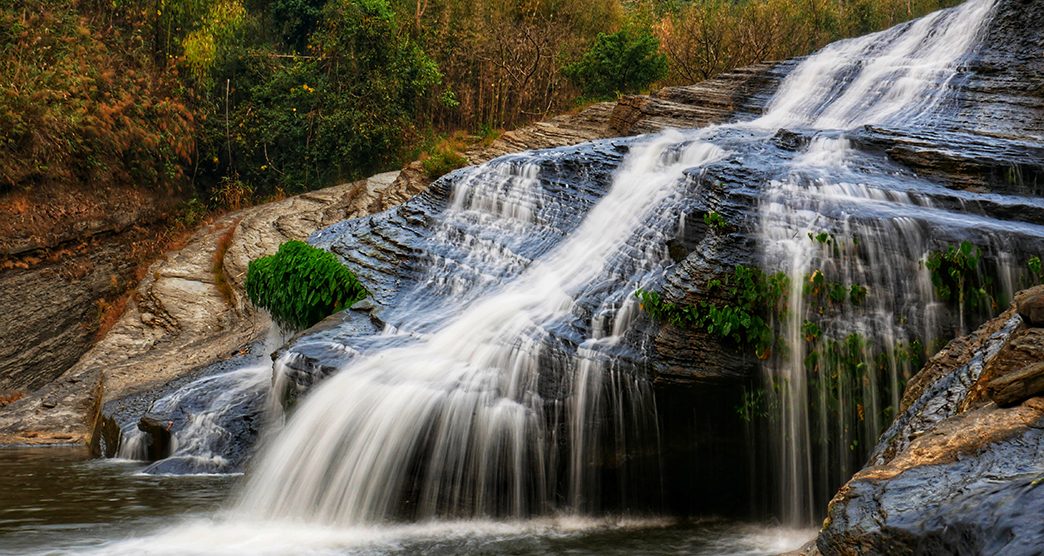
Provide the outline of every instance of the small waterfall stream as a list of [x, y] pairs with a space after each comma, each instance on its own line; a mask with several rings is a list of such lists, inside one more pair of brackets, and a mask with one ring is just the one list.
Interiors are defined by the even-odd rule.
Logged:
[[[173, 390], [150, 404], [147, 414], [151, 419], [165, 421], [169, 440], [168, 452], [143, 470], [147, 474], [225, 474], [242, 472], [242, 463], [263, 428], [275, 431], [278, 419], [283, 416], [274, 407], [262, 412], [262, 406], [272, 390], [273, 364], [270, 355], [286, 339], [274, 325], [266, 335], [258, 357], [252, 362], [225, 370], [205, 374]], [[115, 458], [127, 460], [149, 461], [149, 443], [160, 441], [139, 427], [136, 421], [124, 425]], [[254, 422], [255, 416], [263, 413], [270, 423]]]

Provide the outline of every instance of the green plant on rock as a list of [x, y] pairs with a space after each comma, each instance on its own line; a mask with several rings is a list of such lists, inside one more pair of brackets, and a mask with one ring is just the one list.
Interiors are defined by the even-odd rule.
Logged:
[[641, 306], [653, 319], [679, 327], [699, 329], [740, 346], [751, 347], [759, 358], [767, 358], [776, 344], [774, 332], [769, 323], [772, 314], [783, 313], [789, 280], [785, 273], [766, 274], [758, 269], [740, 265], [735, 268], [733, 273], [719, 280], [712, 280], [708, 285], [708, 292], [720, 292], [728, 301], [722, 304], [702, 302], [698, 305], [678, 304], [664, 301], [660, 293], [639, 289], [635, 293], [641, 302]]
[[809, 238], [813, 243], [825, 244], [829, 244], [834, 243], [834, 237], [828, 232], [822, 232], [816, 233], [810, 232], [807, 234]]
[[720, 231], [726, 231], [729, 227], [729, 226], [725, 219], [716, 211], [712, 211], [705, 214], [703, 218], [704, 223], [710, 228]]
[[256, 259], [249, 264], [245, 286], [248, 297], [254, 305], [268, 310], [277, 324], [286, 329], [301, 330], [314, 325], [327, 316], [349, 306], [368, 294], [351, 271], [340, 262], [332, 253], [311, 246], [301, 241], [288, 241], [281, 246], [276, 254]]
[[765, 393], [763, 389], [749, 389], [744, 387], [740, 405], [736, 407], [736, 412], [743, 421], [749, 424], [758, 419], [766, 418], [769, 416], [768, 405]]
[[856, 305], [861, 305], [865, 300], [867, 296], [868, 290], [866, 286], [858, 284], [852, 284], [850, 287], [849, 298], [852, 303]]
[[988, 290], [990, 284], [981, 271], [982, 254], [980, 249], [967, 241], [963, 241], [959, 244], [950, 246], [944, 251], [934, 251], [929, 253], [924, 263], [930, 274], [936, 292], [943, 301], [957, 302], [959, 307], [968, 306], [972, 308], [989, 307], [993, 302]]
[[809, 320], [805, 320], [802, 326], [802, 335], [806, 342], [814, 342], [819, 339], [822, 334], [821, 326], [815, 322]]
[[466, 166], [469, 163], [466, 157], [454, 150], [443, 145], [438, 145], [425, 155], [422, 161], [422, 165], [429, 178], [436, 179], [456, 169]]
[[1033, 256], [1028, 259], [1027, 264], [1035, 279], [1039, 281], [1042, 276], [1042, 262], [1040, 256]]
[[821, 313], [825, 311], [827, 305], [842, 305], [846, 300], [855, 305], [861, 305], [865, 300], [868, 293], [868, 288], [860, 284], [846, 284], [842, 282], [828, 281], [824, 272], [818, 269], [808, 275], [803, 285], [803, 295], [813, 301], [819, 301]]

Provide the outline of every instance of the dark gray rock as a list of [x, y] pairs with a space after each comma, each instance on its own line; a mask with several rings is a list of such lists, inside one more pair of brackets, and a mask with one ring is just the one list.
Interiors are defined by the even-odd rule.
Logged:
[[174, 425], [174, 421], [169, 419], [165, 416], [159, 416], [151, 414], [146, 414], [141, 417], [136, 427], [146, 435], [146, 454], [149, 461], [161, 460], [170, 456], [171, 452], [171, 431]]
[[844, 488], [830, 508], [826, 526], [819, 536], [818, 547], [823, 554], [925, 554], [1037, 555], [1044, 544], [1044, 488], [1040, 487], [1044, 474], [1044, 420], [1038, 420], [1011, 437], [988, 444], [966, 455], [940, 463], [913, 467], [893, 476], [877, 479], [870, 471], [864, 478], [861, 473]]
[[[841, 488], [829, 506], [828, 517], [817, 543], [822, 554], [989, 554], [1036, 555], [1044, 544], [1044, 531], [1040, 516], [1044, 514], [1044, 489], [1038, 488], [1044, 479], [1044, 398], [1037, 396], [1041, 370], [1039, 363], [1027, 365], [1026, 361], [1044, 361], [1044, 344], [1037, 329], [1025, 329], [1013, 307], [969, 336], [956, 340], [933, 358], [907, 391], [902, 413], [882, 436], [870, 459], [870, 463]], [[999, 396], [1006, 408], [990, 403], [988, 397]]]

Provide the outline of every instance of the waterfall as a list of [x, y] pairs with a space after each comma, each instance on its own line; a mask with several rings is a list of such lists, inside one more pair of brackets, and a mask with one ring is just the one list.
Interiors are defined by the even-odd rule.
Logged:
[[778, 513], [785, 523], [813, 523], [826, 500], [857, 468], [898, 406], [903, 383], [914, 373], [923, 343], [932, 343], [948, 335], [924, 260], [934, 246], [932, 222], [951, 221], [950, 233], [997, 224], [934, 206], [934, 196], [950, 196], [948, 191], [895, 168], [893, 176], [854, 149], [845, 132], [867, 125], [911, 128], [941, 116], [962, 62], [975, 47], [992, 11], [994, 0], [976, 0], [883, 32], [832, 44], [798, 66], [781, 85], [763, 117], [749, 124], [756, 128], [810, 130], [811, 139], [777, 179], [771, 180], [761, 203], [761, 241], [764, 266], [784, 271], [789, 278], [788, 309], [778, 324], [783, 350], [764, 365], [764, 388], [773, 411], [768, 436], [779, 472]]
[[[142, 470], [147, 474], [213, 474], [239, 473], [242, 468], [242, 462], [262, 427], [275, 431], [278, 422], [262, 423], [260, 416], [264, 413], [275, 418], [281, 417], [275, 402], [267, 412], [260, 409], [272, 390], [273, 366], [270, 355], [285, 339], [277, 327], [272, 326], [266, 335], [257, 360], [207, 373], [173, 389], [150, 403], [147, 414], [153, 419], [168, 422], [167, 431], [170, 435], [168, 453]], [[120, 459], [147, 461], [149, 457], [149, 433], [140, 430], [136, 421], [124, 425], [116, 455]]]
[[[625, 451], [631, 419], [655, 421], [655, 407], [649, 405], [648, 384], [614, 365], [615, 326], [594, 326], [591, 314], [610, 320], [644, 276], [659, 269], [666, 256], [663, 244], [678, 220], [668, 211], [691, 170], [722, 158], [726, 152], [692, 134], [668, 133], [636, 146], [616, 174], [609, 190], [567, 237], [530, 260], [510, 248], [540, 234], [537, 214], [551, 207], [541, 194], [537, 167], [507, 161], [473, 169], [458, 185], [432, 236], [432, 242], [450, 242], [452, 249], [433, 250], [426, 274], [401, 320], [383, 332], [385, 348], [362, 354], [310, 393], [256, 467], [240, 506], [243, 511], [269, 518], [291, 517], [341, 525], [371, 522], [399, 517], [478, 516], [522, 517], [557, 510], [578, 512], [597, 509], [598, 484], [595, 453]], [[457, 307], [432, 302], [432, 290], [442, 291]], [[598, 307], [585, 307], [583, 299], [598, 298]], [[561, 337], [576, 334], [572, 348]], [[614, 446], [598, 446], [606, 438]]]
[[[763, 387], [769, 418], [762, 434], [771, 452], [777, 514], [789, 524], [813, 522], [829, 494], [861, 464], [930, 343], [964, 328], [965, 306], [954, 312], [938, 298], [925, 260], [950, 241], [967, 239], [985, 247], [1005, 290], [1013, 290], [1020, 277], [1010, 244], [1019, 238], [1044, 236], [1040, 226], [991, 218], [991, 195], [951, 190], [916, 175], [880, 154], [861, 151], [856, 137], [864, 125], [913, 130], [952, 109], [963, 62], [974, 50], [992, 12], [994, 0], [975, 0], [887, 31], [834, 44], [801, 62], [779, 88], [763, 116], [755, 120], [637, 139], [602, 189], [559, 182], [548, 176], [561, 151], [513, 155], [453, 174], [432, 186], [450, 188], [449, 202], [425, 218], [424, 253], [417, 256], [415, 285], [380, 314], [387, 326], [379, 333], [332, 341], [330, 334], [311, 340], [344, 357], [339, 370], [309, 392], [259, 458], [237, 508], [245, 516], [349, 525], [404, 519], [508, 517], [603, 511], [604, 480], [615, 479], [619, 491], [634, 485], [621, 476], [656, 477], [657, 469], [626, 469], [636, 446], [656, 441], [656, 409], [651, 386], [620, 341], [640, 313], [632, 295], [636, 287], [658, 284], [672, 264], [666, 242], [684, 232], [687, 202], [704, 188], [703, 173], [728, 163], [738, 167], [768, 156], [759, 193], [757, 258], [763, 268], [788, 276], [787, 309], [772, 323], [781, 341], [763, 364]], [[783, 127], [803, 141], [797, 150], [773, 146]], [[352, 257], [381, 257], [362, 246]], [[605, 460], [619, 461], [618, 469], [605, 470]]]

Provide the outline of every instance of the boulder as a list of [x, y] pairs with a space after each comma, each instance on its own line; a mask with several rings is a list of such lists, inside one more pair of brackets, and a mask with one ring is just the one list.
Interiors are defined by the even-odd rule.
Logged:
[[1030, 398], [1044, 394], [1044, 362], [1030, 365], [1017, 372], [998, 377], [990, 381], [987, 386], [989, 396], [999, 407], [1009, 407], [1017, 405]]
[[[828, 516], [816, 543], [822, 554], [1038, 554], [1044, 540], [1041, 516], [1044, 511], [1044, 489], [1036, 488], [1044, 479], [1044, 357], [1044, 336], [1039, 329], [1025, 328], [1014, 306], [967, 337], [957, 338], [931, 360], [909, 385], [898, 418], [882, 436], [867, 466], [842, 487], [828, 506]], [[1020, 298], [1041, 292], [1042, 286], [1020, 294]]]
[[1018, 312], [1020, 316], [1027, 325], [1033, 327], [1044, 327], [1044, 293], [1038, 293], [1036, 294], [1023, 296], [1018, 303]]
[[145, 433], [147, 439], [145, 443], [146, 447], [147, 459], [150, 461], [156, 461], [169, 457], [171, 453], [171, 442], [172, 438], [171, 431], [175, 422], [162, 416], [147, 414], [141, 417], [137, 426], [139, 430]]

